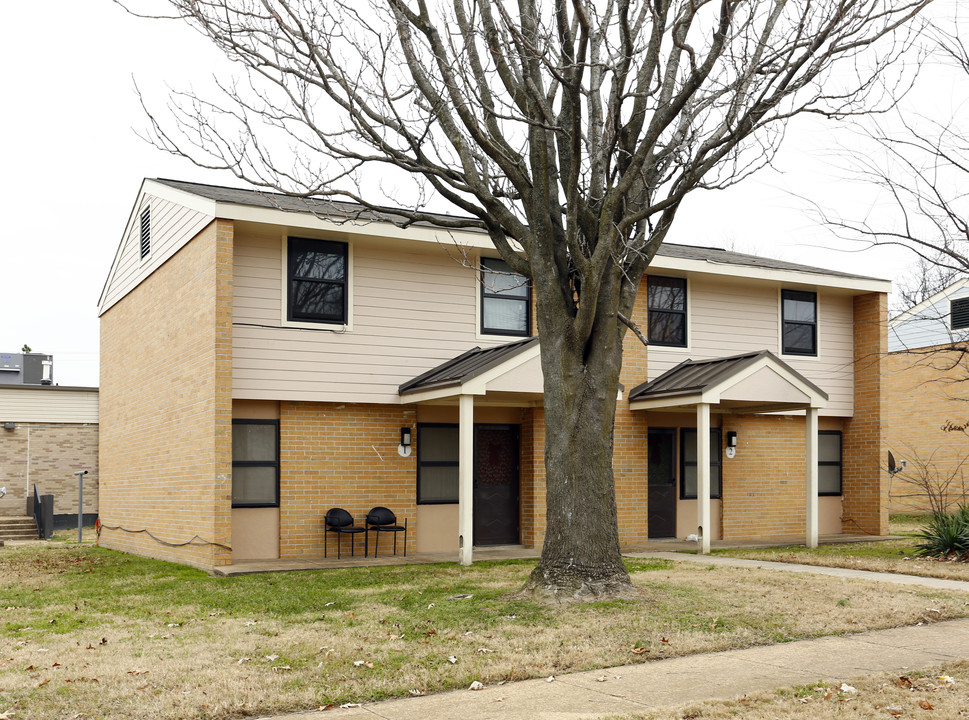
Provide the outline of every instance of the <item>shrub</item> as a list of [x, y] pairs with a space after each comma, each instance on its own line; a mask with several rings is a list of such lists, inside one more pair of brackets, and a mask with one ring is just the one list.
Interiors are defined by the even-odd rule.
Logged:
[[962, 561], [969, 561], [969, 505], [960, 505], [957, 511], [950, 513], [935, 513], [918, 535], [920, 541], [917, 546], [919, 555], [928, 557], [955, 558]]

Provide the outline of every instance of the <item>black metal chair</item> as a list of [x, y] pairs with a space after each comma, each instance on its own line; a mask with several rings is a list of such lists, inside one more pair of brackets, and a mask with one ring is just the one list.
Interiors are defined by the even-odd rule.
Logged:
[[374, 507], [368, 514], [366, 520], [367, 538], [366, 543], [369, 548], [369, 533], [372, 531], [376, 533], [374, 557], [377, 557], [380, 533], [394, 533], [394, 554], [396, 554], [397, 533], [404, 533], [403, 554], [406, 558], [407, 526], [407, 521], [406, 517], [403, 525], [399, 525], [395, 514], [386, 507]]
[[[351, 556], [354, 556], [354, 535], [361, 533], [367, 533], [367, 528], [353, 525], [354, 520], [351, 514], [343, 508], [332, 508], [326, 514], [325, 519], [324, 546], [324, 557], [327, 557], [327, 538], [329, 533], [337, 533], [338, 559], [341, 559], [341, 538], [343, 534], [349, 534], [351, 538]], [[367, 555], [366, 536], [365, 537], [365, 556]]]

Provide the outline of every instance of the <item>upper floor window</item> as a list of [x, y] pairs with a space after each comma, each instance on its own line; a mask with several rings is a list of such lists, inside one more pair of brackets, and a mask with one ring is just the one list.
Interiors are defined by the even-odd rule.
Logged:
[[819, 431], [818, 444], [818, 495], [842, 495], [842, 431]]
[[289, 237], [288, 242], [288, 303], [287, 320], [295, 321], [347, 324], [348, 312], [348, 247], [346, 243], [312, 239]]
[[950, 300], [950, 329], [955, 330], [960, 330], [969, 329], [969, 297]]
[[530, 285], [527, 278], [514, 272], [502, 259], [481, 258], [481, 333], [486, 334], [494, 334], [526, 337], [530, 335]]
[[782, 354], [805, 355], [813, 356], [817, 355], [817, 294], [812, 292], [782, 290]]
[[654, 345], [681, 347], [687, 347], [687, 329], [686, 280], [682, 278], [651, 276], [647, 276], [647, 297], [648, 317], [647, 326], [649, 342]]

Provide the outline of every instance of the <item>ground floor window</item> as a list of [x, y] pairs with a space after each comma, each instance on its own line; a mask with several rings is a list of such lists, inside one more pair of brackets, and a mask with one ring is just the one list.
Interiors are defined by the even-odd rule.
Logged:
[[417, 465], [418, 469], [417, 488], [417, 503], [422, 504], [458, 503], [459, 471], [459, 433], [457, 424], [431, 423], [419, 423], [417, 427]]
[[822, 496], [837, 496], [842, 494], [842, 431], [820, 431], [818, 441], [818, 494]]
[[[680, 430], [680, 462], [681, 476], [680, 495], [681, 499], [697, 499], [697, 430], [685, 428]], [[713, 427], [710, 431], [710, 498], [721, 498], [721, 430]]]
[[279, 505], [279, 422], [274, 420], [233, 420], [232, 447], [232, 507], [275, 507]]

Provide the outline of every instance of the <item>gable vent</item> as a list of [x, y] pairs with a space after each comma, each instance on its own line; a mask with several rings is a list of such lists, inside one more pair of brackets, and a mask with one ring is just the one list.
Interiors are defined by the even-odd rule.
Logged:
[[141, 224], [140, 247], [140, 256], [142, 259], [149, 255], [150, 251], [151, 224], [150, 211], [150, 206], [145, 208], [141, 214], [140, 220]]
[[950, 301], [950, 321], [952, 330], [956, 330], [969, 329], [969, 297], [955, 299]]

